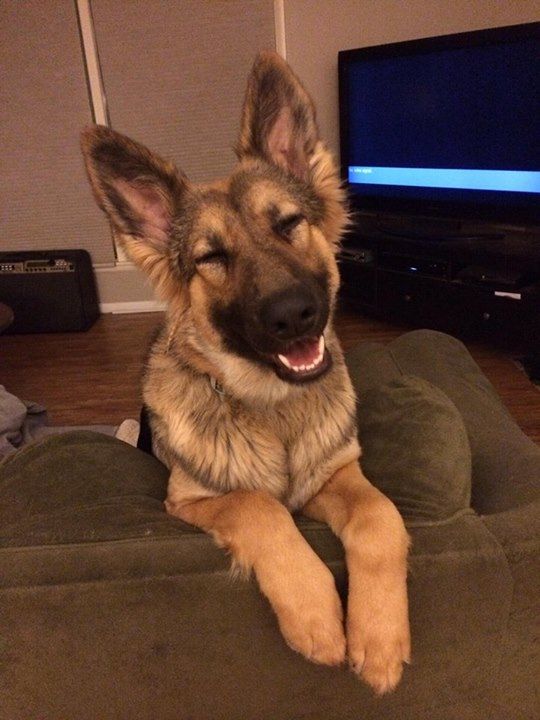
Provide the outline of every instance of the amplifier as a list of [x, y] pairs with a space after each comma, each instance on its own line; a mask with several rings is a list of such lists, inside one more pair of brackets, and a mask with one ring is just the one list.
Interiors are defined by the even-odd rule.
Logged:
[[83, 250], [53, 250], [43, 251], [0, 252], [0, 301], [12, 308], [15, 320], [5, 333], [27, 333], [70, 332], [87, 330], [96, 320], [100, 314], [95, 279], [89, 254]]

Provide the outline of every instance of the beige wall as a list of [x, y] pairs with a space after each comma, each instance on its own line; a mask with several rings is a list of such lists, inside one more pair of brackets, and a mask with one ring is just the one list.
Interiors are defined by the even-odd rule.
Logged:
[[538, 0], [284, 0], [287, 58], [314, 98], [317, 105], [321, 133], [336, 154], [339, 149], [337, 70], [337, 52], [341, 50], [425, 37], [535, 21], [540, 20], [540, 8]]

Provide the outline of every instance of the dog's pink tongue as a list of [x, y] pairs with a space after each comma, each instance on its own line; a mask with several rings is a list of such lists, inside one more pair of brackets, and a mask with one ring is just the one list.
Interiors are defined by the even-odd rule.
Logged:
[[315, 362], [319, 355], [319, 339], [307, 339], [295, 343], [287, 353], [283, 353], [284, 357], [286, 357], [289, 363], [294, 366], [309, 365]]

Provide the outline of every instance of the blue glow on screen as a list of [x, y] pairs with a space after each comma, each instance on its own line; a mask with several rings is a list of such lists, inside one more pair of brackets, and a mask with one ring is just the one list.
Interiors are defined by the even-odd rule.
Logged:
[[382, 185], [477, 190], [540, 193], [540, 171], [488, 170], [465, 169], [423, 168], [355, 166], [349, 166], [348, 178], [351, 184], [362, 185]]
[[344, 140], [343, 159], [353, 196], [382, 208], [396, 200], [395, 209], [414, 209], [408, 202], [443, 203], [426, 211], [455, 209], [450, 203], [469, 203], [469, 209], [491, 206], [494, 213], [508, 209], [540, 212], [540, 131], [538, 53], [538, 30], [520, 31], [518, 27], [504, 31], [485, 31], [485, 37], [463, 38], [455, 42], [451, 39], [392, 46], [387, 52], [383, 48], [363, 49], [342, 59]]

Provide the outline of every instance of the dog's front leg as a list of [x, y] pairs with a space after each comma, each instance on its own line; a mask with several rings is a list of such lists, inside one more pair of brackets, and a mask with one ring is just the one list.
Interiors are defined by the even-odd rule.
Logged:
[[394, 505], [363, 476], [357, 461], [342, 468], [332, 476], [322, 489], [307, 505], [303, 511], [308, 516], [328, 523], [343, 542], [349, 574], [349, 592], [347, 614], [347, 641], [350, 666], [379, 694], [394, 689], [402, 676], [402, 662], [409, 662], [410, 648], [406, 578], [409, 541], [402, 519]]
[[289, 512], [281, 503], [266, 493], [258, 491], [233, 491], [221, 496], [179, 500], [178, 493], [170, 494], [166, 504], [168, 512], [210, 533], [217, 543], [230, 551], [234, 563], [246, 572], [253, 569], [261, 589], [270, 602], [277, 616], [281, 631], [289, 646], [314, 662], [335, 665], [344, 661], [346, 644], [344, 635], [342, 606], [330, 571], [317, 556], [297, 529]]

